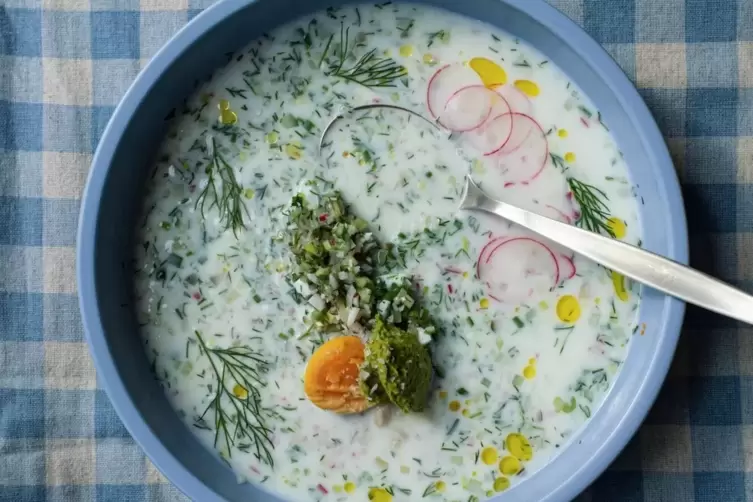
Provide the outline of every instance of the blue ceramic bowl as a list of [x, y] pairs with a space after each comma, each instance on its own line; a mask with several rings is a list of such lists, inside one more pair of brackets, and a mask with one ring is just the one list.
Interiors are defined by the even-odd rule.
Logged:
[[[230, 469], [196, 440], [169, 404], [149, 368], [130, 301], [132, 235], [142, 198], [142, 186], [164, 132], [165, 115], [225, 60], [225, 55], [278, 25], [344, 0], [224, 0], [200, 14], [165, 46], [138, 77], [115, 112], [97, 148], [83, 200], [78, 239], [78, 283], [82, 316], [99, 377], [126, 427], [161, 471], [187, 495], [202, 502], [222, 500], [275, 500], [271, 495], [251, 485], [239, 485]], [[635, 89], [611, 58], [576, 25], [540, 0], [421, 0], [427, 3], [490, 23], [533, 45], [567, 72], [604, 115], [622, 151], [645, 204], [640, 209], [645, 248], [682, 262], [687, 262], [687, 230], [679, 186], [668, 152], [656, 125]], [[580, 493], [609, 465], [633, 435], [651, 406], [665, 377], [677, 343], [685, 305], [651, 290], [644, 292], [639, 316], [647, 325], [645, 336], [634, 337], [622, 371], [603, 405], [567, 447], [549, 465], [495, 500], [566, 501]]]

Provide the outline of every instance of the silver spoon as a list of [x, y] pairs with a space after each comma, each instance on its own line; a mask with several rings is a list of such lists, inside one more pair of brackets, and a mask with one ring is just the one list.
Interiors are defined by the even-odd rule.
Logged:
[[464, 193], [460, 205], [460, 209], [480, 211], [495, 215], [515, 223], [568, 248], [608, 268], [667, 294], [709, 310], [753, 325], [753, 297], [744, 292], [701, 272], [641, 248], [572, 226], [489, 197], [467, 175]]

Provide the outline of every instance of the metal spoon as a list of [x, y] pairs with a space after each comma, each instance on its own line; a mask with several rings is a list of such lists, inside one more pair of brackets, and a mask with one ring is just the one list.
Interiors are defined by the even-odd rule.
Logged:
[[665, 293], [701, 307], [753, 325], [753, 297], [744, 292], [701, 272], [664, 257], [637, 247], [551, 219], [489, 197], [467, 176], [460, 209], [480, 211], [496, 215], [526, 228], [552, 241], [562, 245], [608, 268]]

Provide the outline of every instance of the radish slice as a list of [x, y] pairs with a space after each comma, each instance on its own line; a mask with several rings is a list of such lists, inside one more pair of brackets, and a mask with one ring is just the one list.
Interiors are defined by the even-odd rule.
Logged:
[[563, 254], [557, 256], [558, 265], [560, 271], [561, 279], [564, 281], [573, 278], [576, 274], [576, 269], [573, 258]]
[[477, 73], [468, 67], [458, 63], [449, 65], [443, 66], [437, 70], [428, 82], [427, 93], [427, 107], [430, 114], [433, 119], [437, 119], [451, 96], [463, 87], [482, 85], [482, 82]]
[[504, 98], [493, 90], [485, 89], [490, 105], [490, 112], [488, 116], [488, 120], [482, 123], [477, 127], [469, 130], [463, 135], [463, 139], [475, 149], [481, 152], [486, 156], [491, 155], [499, 151], [507, 142], [511, 135], [512, 131], [513, 118], [510, 112], [510, 108]]
[[506, 144], [495, 154], [496, 164], [505, 180], [506, 185], [518, 183], [526, 184], [537, 177], [543, 170], [549, 158], [548, 142], [544, 131], [534, 119], [527, 115], [512, 112], [512, 133]]
[[511, 237], [497, 237], [490, 240], [482, 247], [477, 263], [477, 277], [481, 279], [481, 264], [486, 260], [493, 249], [498, 245]]
[[497, 100], [495, 93], [480, 85], [470, 85], [462, 88], [452, 94], [445, 105], [443, 110], [437, 119], [439, 123], [448, 129], [458, 132], [468, 131], [477, 128], [487, 121]]
[[546, 245], [539, 241], [528, 237], [512, 237], [504, 240], [485, 253], [485, 257], [478, 265], [479, 276], [486, 284], [489, 296], [501, 302], [512, 302], [525, 300], [536, 292], [549, 291], [559, 283], [559, 266], [556, 256]]
[[532, 107], [529, 98], [519, 90], [512, 85], [505, 85], [495, 89], [497, 93], [505, 99], [511, 111], [515, 113], [520, 113], [530, 115]]

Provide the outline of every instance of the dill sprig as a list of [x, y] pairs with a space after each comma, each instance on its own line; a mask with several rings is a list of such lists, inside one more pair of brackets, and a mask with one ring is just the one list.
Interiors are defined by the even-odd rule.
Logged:
[[574, 178], [568, 178], [568, 183], [571, 190], [576, 201], [580, 207], [580, 216], [575, 223], [580, 227], [596, 233], [602, 231], [614, 239], [615, 236], [613, 230], [608, 224], [608, 220], [610, 216], [608, 207], [606, 204], [608, 197], [604, 191], [592, 185], [585, 183]]
[[[329, 75], [357, 83], [366, 87], [394, 87], [397, 80], [407, 75], [407, 70], [391, 58], [377, 57], [377, 49], [372, 49], [362, 56], [351, 66], [346, 69], [345, 65], [353, 50], [350, 42], [349, 27], [345, 28], [341, 22], [340, 42], [337, 47], [335, 56], [337, 61], [329, 66]], [[324, 61], [331, 44], [333, 35], [329, 40], [322, 59]]]
[[[268, 370], [268, 363], [261, 354], [248, 347], [208, 348], [199, 331], [195, 331], [201, 353], [207, 357], [215, 377], [216, 385], [213, 398], [199, 418], [200, 423], [205, 423], [205, 418], [211, 409], [213, 413], [215, 436], [214, 443], [215, 449], [222, 440], [226, 449], [228, 458], [232, 457], [231, 448], [238, 443], [238, 448], [246, 451], [253, 447], [255, 451], [254, 456], [260, 461], [273, 467], [274, 463], [271, 452], [274, 447], [271, 439], [272, 429], [267, 426], [266, 419], [275, 416], [275, 412], [262, 406], [259, 388], [266, 385], [261, 376]], [[230, 389], [228, 380], [235, 383]]]
[[[242, 199], [243, 195], [243, 188], [238, 181], [232, 167], [220, 153], [216, 145], [214, 136], [211, 140], [212, 150], [211, 154], [212, 160], [205, 169], [208, 179], [207, 184], [197, 198], [195, 207], [200, 208], [203, 217], [206, 218], [205, 210], [216, 207], [220, 216], [220, 223], [232, 231], [236, 235], [241, 228], [245, 228], [244, 215], [248, 216], [248, 211]], [[207, 205], [207, 196], [211, 197], [211, 202]]]

